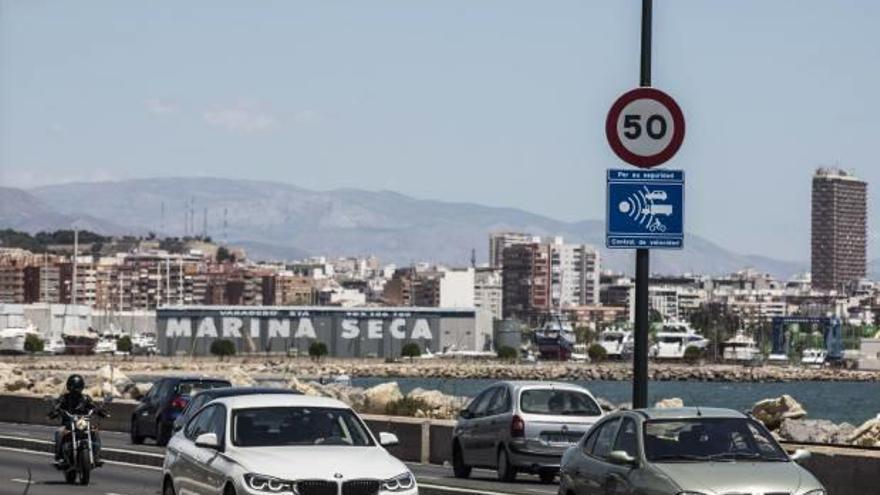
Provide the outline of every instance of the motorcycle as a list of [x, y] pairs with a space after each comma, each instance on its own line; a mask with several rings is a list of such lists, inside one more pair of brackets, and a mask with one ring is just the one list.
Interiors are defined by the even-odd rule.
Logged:
[[63, 463], [58, 465], [58, 469], [63, 470], [66, 482], [73, 485], [78, 479], [80, 484], [89, 485], [91, 472], [95, 467], [100, 467], [94, 447], [94, 438], [96, 431], [96, 427], [92, 426], [91, 418], [94, 411], [84, 415], [78, 415], [62, 411], [68, 421], [61, 440], [62, 444], [61, 448]]

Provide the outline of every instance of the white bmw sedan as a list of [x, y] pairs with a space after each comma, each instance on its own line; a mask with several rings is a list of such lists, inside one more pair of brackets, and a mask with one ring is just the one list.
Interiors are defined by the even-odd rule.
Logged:
[[356, 413], [340, 401], [317, 397], [286, 395], [252, 395], [217, 399], [204, 406], [169, 442], [163, 466], [162, 495], [418, 495], [415, 478], [405, 465], [386, 451], [384, 447], [397, 444], [398, 440], [394, 434], [380, 433], [377, 441]]

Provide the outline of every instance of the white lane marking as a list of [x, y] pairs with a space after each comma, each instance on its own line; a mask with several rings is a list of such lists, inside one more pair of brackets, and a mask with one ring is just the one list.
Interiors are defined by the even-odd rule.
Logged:
[[27, 484], [35, 484], [35, 482], [31, 480], [31, 481], [24, 479], [17, 478], [13, 478], [9, 480], [16, 483]]
[[[156, 471], [162, 471], [161, 467], [136, 464], [129, 463], [118, 461], [104, 461], [105, 463], [124, 467], [128, 467]], [[0, 451], [6, 451], [51, 457], [53, 457], [53, 454], [44, 452], [0, 446]]]

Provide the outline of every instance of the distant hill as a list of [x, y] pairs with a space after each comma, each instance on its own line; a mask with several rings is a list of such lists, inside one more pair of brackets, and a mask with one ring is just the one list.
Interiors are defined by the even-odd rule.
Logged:
[[29, 232], [50, 231], [69, 229], [75, 224], [78, 228], [104, 234], [123, 234], [126, 230], [106, 220], [82, 214], [81, 211], [72, 210], [69, 214], [62, 213], [47, 204], [32, 194], [22, 189], [0, 187], [0, 227]]
[[[394, 192], [349, 189], [314, 191], [283, 183], [205, 178], [162, 178], [107, 182], [62, 184], [36, 188], [28, 191], [13, 190], [20, 194], [31, 194], [40, 201], [40, 215], [20, 202], [9, 204], [5, 201], [0, 227], [9, 219], [28, 217], [27, 229], [52, 228], [69, 218], [93, 218], [141, 232], [154, 231], [162, 235], [181, 235], [184, 230], [186, 204], [191, 196], [194, 200], [194, 220], [196, 234], [202, 231], [204, 208], [208, 210], [208, 234], [215, 239], [223, 239], [222, 212], [227, 211], [227, 236], [230, 243], [243, 245], [256, 257], [293, 259], [308, 254], [325, 254], [329, 256], [374, 254], [384, 261], [406, 264], [417, 261], [432, 261], [464, 265], [469, 263], [471, 248], [476, 249], [478, 261], [486, 261], [489, 232], [505, 230], [525, 231], [538, 235], [562, 235], [569, 242], [585, 242], [601, 248], [604, 267], [631, 273], [633, 264], [631, 251], [609, 251], [604, 248], [604, 223], [597, 220], [564, 222], [518, 209], [417, 199]], [[733, 253], [697, 235], [687, 235], [685, 251], [660, 252], [652, 257], [652, 272], [722, 274], [750, 267], [784, 277], [804, 270], [801, 264]]]

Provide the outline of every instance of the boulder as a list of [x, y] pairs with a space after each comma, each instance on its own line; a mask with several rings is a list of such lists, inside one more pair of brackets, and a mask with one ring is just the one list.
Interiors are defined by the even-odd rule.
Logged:
[[56, 396], [64, 392], [65, 388], [65, 380], [59, 375], [52, 375], [42, 380], [35, 382], [31, 390], [34, 394], [43, 396], [48, 395]]
[[130, 378], [116, 367], [110, 364], [107, 364], [99, 369], [96, 376], [97, 380], [102, 383], [110, 383], [115, 388], [119, 390], [123, 390], [134, 383]]
[[853, 431], [848, 439], [851, 444], [864, 447], [880, 447], [880, 415], [878, 417], [867, 421]]
[[612, 403], [606, 399], [598, 397], [597, 396], [596, 400], [603, 412], [612, 412], [617, 410], [617, 406]]
[[789, 395], [786, 394], [780, 397], [761, 400], [754, 405], [752, 409], [752, 414], [770, 430], [777, 430], [786, 419], [801, 419], [808, 414], [799, 402]]
[[226, 376], [232, 384], [233, 386], [240, 387], [250, 387], [256, 385], [256, 381], [251, 374], [246, 371], [239, 366], [236, 366], [226, 373]]
[[397, 382], [389, 382], [380, 384], [365, 390], [365, 412], [377, 414], [384, 414], [386, 407], [389, 403], [400, 401], [404, 397]]
[[680, 398], [668, 398], [660, 401], [656, 403], [654, 407], [662, 409], [671, 408], [680, 408], [684, 407], [684, 401]]
[[844, 423], [839, 425], [827, 420], [789, 419], [785, 419], [782, 423], [777, 432], [781, 438], [788, 441], [799, 442], [834, 444], [845, 444], [849, 443], [849, 437], [853, 434], [854, 427], [848, 423]]

